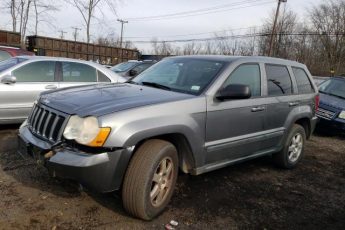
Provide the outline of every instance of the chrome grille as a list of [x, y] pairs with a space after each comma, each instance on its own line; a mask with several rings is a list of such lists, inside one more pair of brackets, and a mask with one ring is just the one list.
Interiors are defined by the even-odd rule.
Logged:
[[325, 119], [330, 120], [335, 116], [335, 112], [334, 112], [327, 110], [323, 109], [319, 107], [316, 113], [317, 116]]
[[29, 117], [28, 122], [29, 127], [32, 133], [41, 138], [49, 141], [54, 143], [61, 140], [62, 133], [64, 126], [66, 120], [67, 114], [62, 113], [51, 109], [45, 106], [35, 104]]

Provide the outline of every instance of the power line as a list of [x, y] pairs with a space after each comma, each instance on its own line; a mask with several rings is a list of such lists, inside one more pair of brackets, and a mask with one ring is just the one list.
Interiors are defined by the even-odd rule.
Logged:
[[263, 27], [264, 26], [252, 26], [250, 27], [245, 27], [232, 29], [224, 30], [213, 31], [207, 32], [196, 33], [186, 34], [172, 35], [168, 35], [160, 36], [162, 35], [157, 36], [151, 35], [153, 36], [148, 36], [130, 37], [124, 37], [125, 39], [142, 38], [150, 38], [150, 39], [154, 37], [175, 37], [192, 36], [197, 35], [212, 34], [224, 32], [228, 32], [241, 30], [256, 29]]
[[[227, 9], [223, 9], [206, 12], [202, 12], [184, 15], [175, 16], [158, 18], [138, 19], [137, 20], [133, 19], [125, 19], [127, 20], [131, 20], [129, 21], [134, 22], [150, 21], [163, 20], [180, 19], [182, 18], [198, 16], [209, 14], [219, 13], [221, 12], [225, 12], [233, 10], [248, 8], [258, 6], [270, 4], [276, 2], [271, 0], [272, 1], [267, 1], [255, 4], [239, 7], [235, 7]], [[250, 3], [245, 3], [248, 4]]]
[[[225, 40], [231, 38], [235, 39], [238, 38], [245, 38], [265, 36], [269, 36], [272, 34], [270, 32], [266, 33], [257, 33], [238, 35], [231, 35], [215, 37], [202, 38], [190, 39], [169, 40], [167, 40], [155, 41], [158, 43], [166, 43], [195, 42], [212, 41], [221, 40]], [[310, 32], [308, 33], [276, 33], [273, 35], [286, 36], [345, 36], [345, 33], [324, 33]], [[133, 40], [130, 42], [137, 43], [150, 43], [153, 41]]]
[[159, 15], [151, 16], [137, 17], [127, 18], [125, 19], [133, 21], [136, 20], [142, 20], [151, 19], [168, 17], [185, 15], [186, 14], [200, 13], [204, 11], [210, 11], [215, 10], [222, 9], [239, 5], [262, 1], [264, 0], [246, 0], [244, 1], [236, 2], [228, 4], [211, 7], [199, 9], [197, 10], [185, 11], [174, 13]]
[[[162, 20], [179, 19], [187, 17], [201, 16], [203, 15], [216, 13], [230, 11], [240, 9], [248, 8], [253, 7], [270, 4], [276, 2], [272, 0], [268, 0], [270, 1], [265, 0], [262, 2], [264, 0], [252, 0], [250, 1], [246, 1], [244, 4], [242, 1], [242, 5], [251, 3], [254, 1], [259, 3], [255, 4], [239, 7], [235, 7], [227, 9], [222, 9], [214, 11], [208, 12], [198, 12], [193, 14], [185, 15], [174, 16], [172, 17], [154, 18], [150, 19], [128, 18], [124, 19], [126, 20], [137, 23], [137, 22], [141, 22], [158, 20]], [[98, 23], [94, 23], [91, 25], [95, 25], [104, 24], [100, 22]], [[115, 20], [110, 20], [106, 22], [109, 23], [117, 21]]]

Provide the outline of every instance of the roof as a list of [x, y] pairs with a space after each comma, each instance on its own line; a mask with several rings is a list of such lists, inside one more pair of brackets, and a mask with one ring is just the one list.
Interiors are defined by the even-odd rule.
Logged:
[[93, 65], [98, 65], [103, 66], [100, 64], [95, 62], [84, 60], [69, 58], [59, 57], [41, 56], [16, 56], [22, 58], [29, 60], [43, 60], [60, 61], [76, 62], [81, 63], [87, 63]]
[[241, 61], [241, 60], [245, 61], [254, 62], [267, 62], [284, 64], [289, 65], [302, 65], [304, 64], [298, 62], [279, 58], [262, 56], [237, 56], [217, 55], [188, 55], [186, 56], [180, 56], [168, 57], [169, 59], [172, 58], [172, 59], [177, 58], [191, 58], [205, 60], [210, 60], [228, 62]]

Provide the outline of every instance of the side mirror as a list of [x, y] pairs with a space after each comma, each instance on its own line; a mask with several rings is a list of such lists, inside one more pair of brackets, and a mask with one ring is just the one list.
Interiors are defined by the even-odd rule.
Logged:
[[133, 69], [129, 71], [129, 76], [135, 76], [139, 73], [135, 70]]
[[232, 85], [228, 85], [228, 86], [224, 88], [219, 90], [216, 96], [217, 99], [223, 101], [223, 100], [236, 99], [247, 99], [251, 97], [251, 94], [249, 86], [245, 85], [238, 84], [234, 84]]
[[16, 83], [16, 77], [14, 76], [9, 75], [5, 75], [1, 80], [1, 83], [6, 84], [12, 84]]

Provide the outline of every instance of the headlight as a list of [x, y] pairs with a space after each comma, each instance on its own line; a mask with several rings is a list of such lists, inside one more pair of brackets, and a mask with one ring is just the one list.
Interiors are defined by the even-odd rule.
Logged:
[[111, 129], [107, 127], [108, 128], [101, 128], [99, 127], [97, 118], [92, 116], [84, 118], [75, 115], [71, 116], [65, 128], [63, 135], [66, 139], [70, 140], [74, 140], [80, 144], [96, 147], [103, 146], [103, 145], [107, 138], [110, 133]]
[[338, 116], [339, 118], [344, 119], [345, 119], [345, 111], [342, 111]]

